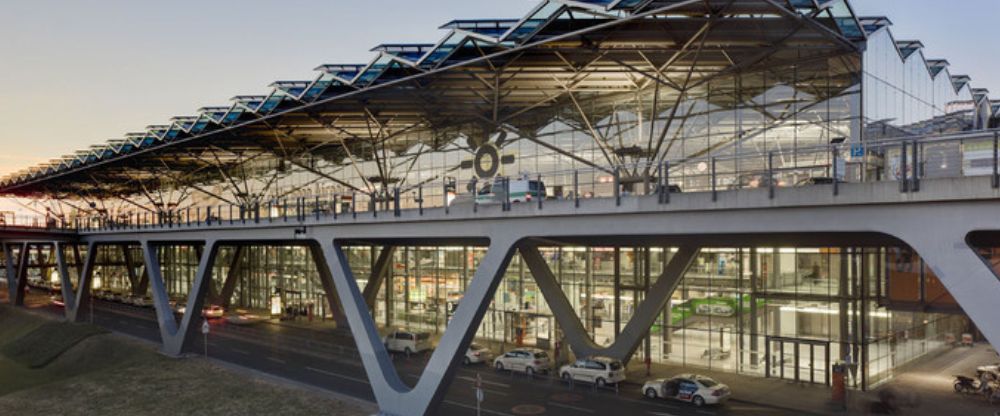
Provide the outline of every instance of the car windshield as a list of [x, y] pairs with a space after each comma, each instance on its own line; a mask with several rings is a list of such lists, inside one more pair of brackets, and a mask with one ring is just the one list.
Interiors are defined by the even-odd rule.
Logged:
[[547, 358], [548, 358], [548, 356], [546, 352], [538, 352], [534, 354], [534, 357], [538, 359]]
[[419, 340], [425, 340], [429, 338], [429, 333], [418, 333], [414, 335], [416, 335], [416, 339]]
[[613, 361], [609, 363], [609, 365], [610, 369], [616, 371], [621, 369], [622, 367], [622, 363], [618, 361]]
[[472, 350], [479, 350], [483, 348], [480, 345], [476, 344], [472, 343], [469, 348]]
[[712, 379], [704, 377], [700, 377], [696, 380], [699, 382], [703, 385], [708, 388], [714, 387], [715, 386], [719, 383]]

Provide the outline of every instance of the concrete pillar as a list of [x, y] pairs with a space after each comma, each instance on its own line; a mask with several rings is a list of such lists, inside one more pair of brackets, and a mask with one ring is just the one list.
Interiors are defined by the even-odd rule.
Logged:
[[382, 414], [401, 415], [423, 415], [432, 414], [440, 402], [476, 332], [514, 252], [514, 241], [501, 238], [494, 237], [486, 254], [480, 263], [451, 322], [431, 356], [416, 386], [411, 389], [400, 379], [384, 347], [373, 318], [367, 312], [367, 306], [341, 247], [332, 245], [328, 242], [315, 245], [313, 250], [322, 279], [333, 284], [342, 301], [347, 319], [375, 397]]
[[208, 284], [211, 279], [215, 257], [218, 253], [216, 240], [208, 240], [200, 252], [198, 269], [187, 300], [183, 317], [179, 325], [169, 304], [169, 298], [162, 275], [162, 269], [159, 261], [156, 244], [146, 241], [142, 242], [143, 253], [147, 270], [152, 284], [154, 304], [156, 310], [162, 343], [162, 353], [171, 356], [180, 356], [203, 321], [201, 313]]
[[684, 275], [695, 259], [700, 249], [688, 246], [682, 246], [665, 267], [657, 282], [651, 286], [646, 298], [636, 309], [634, 314], [611, 346], [604, 349], [593, 342], [581, 321], [577, 317], [571, 305], [536, 246], [523, 244], [520, 248], [522, 258], [531, 271], [555, 318], [563, 329], [567, 342], [578, 357], [601, 355], [625, 361], [629, 359], [640, 344], [659, 314], [667, 303]]
[[921, 226], [903, 231], [900, 237], [920, 255], [969, 317], [970, 317], [990, 343], [995, 347], [1000, 346], [1000, 320], [996, 319], [997, 312], [996, 303], [1000, 296], [1000, 282], [988, 263], [966, 243], [968, 230], [946, 224], [921, 224]]
[[15, 299], [14, 292], [17, 286], [17, 280], [16, 275], [17, 271], [16, 262], [11, 246], [7, 242], [3, 242], [3, 249], [5, 260], [6, 275], [8, 294], [8, 301], [11, 305], [15, 303]]
[[87, 305], [90, 301], [90, 283], [97, 254], [97, 247], [96, 243], [90, 243], [88, 246], [86, 257], [82, 264], [75, 294], [73, 292], [71, 279], [65, 266], [65, 258], [59, 259], [60, 254], [57, 250], [57, 262], [61, 262], [60, 269], [60, 273], [63, 288], [62, 292], [64, 297], [66, 319], [70, 322], [77, 322], [81, 321], [82, 316], [79, 312], [82, 305]]
[[220, 292], [215, 300], [219, 304], [224, 308], [228, 310], [231, 305], [232, 297], [235, 291], [236, 285], [239, 280], [240, 274], [242, 272], [241, 261], [245, 251], [249, 249], [242, 246], [236, 246], [231, 260], [229, 266], [226, 277]]
[[30, 251], [31, 247], [28, 243], [23, 243], [18, 256], [19, 260], [17, 265], [16, 284], [12, 293], [14, 306], [23, 306], [27, 281], [27, 272], [30, 261]]
[[364, 298], [370, 310], [374, 311], [378, 293], [391, 269], [393, 262], [393, 258], [396, 248], [395, 246], [384, 246], [372, 265], [370, 277], [363, 293]]

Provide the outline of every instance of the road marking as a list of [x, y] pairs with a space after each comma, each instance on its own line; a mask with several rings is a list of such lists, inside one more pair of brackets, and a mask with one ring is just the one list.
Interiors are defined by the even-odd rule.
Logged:
[[[460, 407], [471, 410], [476, 410], [475, 407], [449, 400], [443, 401], [448, 404]], [[513, 414], [507, 413], [492, 410], [483, 408], [481, 412], [485, 413], [498, 415], [503, 416], [514, 416]]]
[[283, 360], [277, 358], [271, 357], [267, 357], [268, 360], [281, 364], [287, 364], [287, 362]]
[[348, 376], [331, 372], [324, 370], [311, 367], [306, 367], [307, 370], [319, 373], [325, 375], [333, 377], [340, 378], [368, 385], [368, 381]]
[[495, 394], [501, 396], [506, 396], [510, 395], [508, 393], [496, 390], [484, 388], [481, 389], [486, 393], [493, 394]]
[[556, 402], [549, 401], [547, 404], [549, 406], [559, 407], [571, 410], [578, 412], [591, 413], [595, 413], [594, 409], [589, 409], [563, 404]]
[[[485, 380], [482, 380], [482, 383], [486, 385], [492, 385], [498, 387], [506, 388], [510, 388], [512, 386], [511, 385], [503, 383], [494, 382]], [[466, 376], [459, 376], [458, 378], [463, 380], [470, 381], [477, 381], [474, 378]]]

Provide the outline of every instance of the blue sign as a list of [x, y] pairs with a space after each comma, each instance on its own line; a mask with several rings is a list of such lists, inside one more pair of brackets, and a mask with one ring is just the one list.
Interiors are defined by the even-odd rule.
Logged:
[[864, 145], [861, 143], [853, 143], [850, 150], [851, 157], [863, 157], [864, 155]]

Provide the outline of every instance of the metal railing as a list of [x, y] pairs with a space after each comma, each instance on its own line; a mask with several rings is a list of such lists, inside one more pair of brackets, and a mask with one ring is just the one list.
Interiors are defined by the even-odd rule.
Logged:
[[823, 185], [829, 187], [833, 195], [838, 195], [841, 183], [883, 181], [898, 181], [900, 192], [918, 192], [924, 178], [991, 176], [991, 188], [1000, 189], [1000, 131], [981, 132], [871, 140], [862, 144], [836, 143], [822, 146], [802, 147], [780, 152], [737, 153], [652, 163], [627, 163], [616, 166], [592, 166], [584, 168], [523, 173], [484, 180], [474, 178], [467, 180], [447, 177], [415, 185], [389, 188], [371, 192], [353, 191], [320, 195], [305, 195], [238, 205], [230, 204], [195, 206], [166, 211], [137, 211], [120, 214], [113, 218], [106, 216], [80, 217], [68, 222], [51, 222], [55, 227], [89, 231], [187, 227], [206, 227], [243, 224], [304, 223], [314, 221], [349, 221], [360, 215], [397, 217], [411, 209], [422, 217], [429, 208], [442, 208], [446, 216], [463, 205], [474, 213], [482, 206], [497, 206], [508, 212], [516, 205], [529, 205], [543, 211], [548, 200], [572, 200], [576, 208], [595, 198], [611, 198], [620, 205], [623, 199], [635, 196], [657, 195], [658, 204], [668, 204], [675, 193], [710, 192], [714, 202], [720, 191], [747, 189], [767, 189], [771, 199], [783, 188]]

